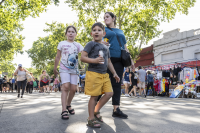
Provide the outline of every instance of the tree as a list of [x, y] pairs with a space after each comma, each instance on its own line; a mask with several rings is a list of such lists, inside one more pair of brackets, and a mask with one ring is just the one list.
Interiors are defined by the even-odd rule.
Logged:
[[24, 68], [27, 70], [32, 73], [33, 73], [34, 78], [39, 78], [39, 76], [40, 76], [42, 72], [40, 70], [33, 68]]
[[[51, 24], [46, 23], [47, 27], [47, 29], [44, 29], [44, 32], [49, 33], [49, 35], [45, 37], [39, 38], [33, 44], [32, 48], [26, 51], [31, 59], [32, 59], [32, 66], [33, 66], [37, 67], [35, 68], [41, 71], [43, 70], [47, 70], [48, 73], [52, 75], [53, 73], [53, 68], [55, 59], [57, 52], [57, 46], [60, 41], [66, 40], [65, 35], [66, 26], [73, 25], [76, 27], [77, 27], [77, 31], [79, 31], [79, 29], [77, 23], [67, 24], [65, 24], [54, 22]], [[78, 34], [76, 40], [74, 40], [84, 45], [82, 42], [83, 39], [84, 41], [84, 38], [81, 38], [81, 32], [78, 32]], [[84, 68], [84, 64], [80, 62], [80, 59], [79, 62], [80, 67]], [[80, 57], [80, 54], [79, 55]]]
[[11, 60], [7, 60], [5, 61], [1, 61], [0, 64], [0, 73], [4, 72], [8, 72], [8, 76], [9, 78], [12, 77], [14, 72], [15, 72], [16, 68], [15, 66], [17, 66], [17, 64], [13, 64]]
[[23, 36], [18, 33], [23, 29], [21, 25], [17, 26], [19, 27], [15, 27], [16, 30], [12, 31], [13, 30], [8, 30], [0, 29], [0, 56], [1, 54], [0, 58], [0, 62], [3, 61], [8, 60], [12, 60], [15, 53], [23, 53], [22, 49], [24, 45], [23, 44], [24, 37], [21, 37]]
[[[88, 21], [91, 22], [97, 21], [101, 15], [106, 11], [110, 11], [116, 14], [118, 27], [123, 30], [128, 41], [127, 45], [133, 59], [136, 60], [141, 50], [141, 46], [146, 44], [152, 39], [159, 35], [162, 32], [157, 28], [161, 22], [169, 21], [174, 19], [176, 13], [179, 12], [184, 14], [188, 14], [188, 9], [193, 6], [196, 0], [183, 0], [185, 1], [177, 0], [109, 0], [111, 1], [103, 0], [79, 0], [73, 1], [67, 0], [66, 3], [68, 3], [70, 7], [78, 13], [79, 22], [85, 23], [84, 28], [87, 29], [89, 25]], [[137, 41], [139, 41], [139, 46], [135, 46]]]
[[0, 56], [0, 61], [8, 59], [13, 59], [13, 55], [16, 53], [22, 53], [23, 43], [24, 36], [23, 38], [19, 33], [23, 30], [22, 24], [20, 22], [24, 20], [29, 16], [34, 17], [39, 16], [40, 13], [44, 12], [49, 4], [53, 3], [57, 5], [58, 5], [59, 1], [59, 0], [11, 0], [0, 0], [0, 52], [1, 58]]

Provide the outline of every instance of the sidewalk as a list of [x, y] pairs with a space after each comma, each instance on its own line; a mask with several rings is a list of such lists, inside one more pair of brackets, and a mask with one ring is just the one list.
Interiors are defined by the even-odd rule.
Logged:
[[74, 116], [70, 116], [69, 120], [61, 120], [61, 106], [60, 93], [45, 94], [45, 95], [34, 92], [33, 94], [29, 95], [24, 95], [23, 99], [17, 97], [17, 93], [0, 93], [0, 110], [2, 106], [2, 109], [0, 115], [0, 133], [65, 133], [91, 133], [95, 132], [100, 133], [175, 133], [199, 133], [200, 117], [200, 99], [179, 99], [161, 98], [159, 97], [155, 98], [151, 97], [143, 98], [135, 98], [121, 97], [121, 110], [129, 115], [128, 119], [121, 119], [112, 117], [112, 109], [111, 100], [105, 105], [101, 111], [101, 114], [105, 123], [102, 125], [101, 129], [96, 129], [88, 128], [86, 125], [88, 115], [87, 110], [87, 106], [89, 97], [83, 94], [76, 95], [72, 103], [72, 107], [74, 108], [76, 113]]

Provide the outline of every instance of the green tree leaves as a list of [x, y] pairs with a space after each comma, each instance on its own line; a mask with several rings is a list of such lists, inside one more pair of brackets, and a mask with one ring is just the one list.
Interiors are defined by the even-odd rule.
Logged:
[[0, 0], [0, 56], [0, 61], [5, 60], [12, 60], [15, 53], [22, 53], [23, 43], [24, 38], [20, 33], [23, 29], [22, 25], [20, 22], [24, 20], [29, 16], [35, 17], [39, 16], [39, 13], [46, 11], [47, 5], [53, 3], [57, 5], [59, 2], [59, 0]]
[[74, 0], [76, 1], [67, 0], [66, 2], [77, 12], [79, 19], [79, 25], [81, 24], [84, 28], [88, 35], [90, 33], [88, 29], [95, 22], [99, 19], [103, 20], [104, 19], [99, 17], [107, 11], [110, 11], [116, 14], [117, 18], [117, 27], [123, 30], [125, 34], [126, 38], [129, 38], [127, 44], [130, 51], [133, 59], [137, 59], [138, 56], [141, 50], [141, 46], [147, 44], [152, 39], [159, 35], [162, 32], [157, 28], [161, 22], [168, 21], [174, 19], [176, 12], [180, 12], [184, 14], [188, 14], [188, 9], [193, 6], [196, 0], [109, 0], [111, 1], [103, 0]]

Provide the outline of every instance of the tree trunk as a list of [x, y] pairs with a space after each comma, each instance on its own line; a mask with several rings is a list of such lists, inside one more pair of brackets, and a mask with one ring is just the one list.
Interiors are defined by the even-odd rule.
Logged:
[[6, 0], [2, 0], [0, 3], [0, 6], [4, 1]]

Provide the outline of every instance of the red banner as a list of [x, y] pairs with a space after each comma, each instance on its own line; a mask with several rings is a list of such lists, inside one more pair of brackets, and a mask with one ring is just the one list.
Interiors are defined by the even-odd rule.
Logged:
[[152, 70], [158, 69], [159, 70], [169, 70], [169, 69], [174, 67], [174, 65], [179, 66], [183, 67], [181, 68], [186, 67], [195, 67], [200, 66], [200, 60], [196, 61], [193, 61], [181, 63], [173, 64], [164, 65], [156, 66], [145, 67], [145, 69]]

